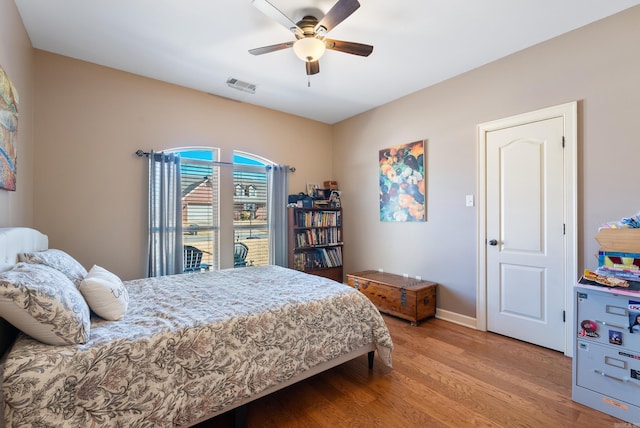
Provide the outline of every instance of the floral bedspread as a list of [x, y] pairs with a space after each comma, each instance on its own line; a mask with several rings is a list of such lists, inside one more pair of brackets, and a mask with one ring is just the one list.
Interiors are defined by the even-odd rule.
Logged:
[[92, 317], [90, 340], [84, 345], [50, 346], [21, 335], [5, 360], [3, 378], [4, 415], [6, 427], [98, 427], [158, 427], [188, 424], [280, 383], [310, 368], [370, 343], [374, 342], [383, 361], [391, 366], [392, 339], [380, 314], [367, 298], [352, 288], [326, 279], [275, 266], [264, 266], [152, 278], [125, 282], [130, 298], [128, 313], [122, 321], [107, 321]]

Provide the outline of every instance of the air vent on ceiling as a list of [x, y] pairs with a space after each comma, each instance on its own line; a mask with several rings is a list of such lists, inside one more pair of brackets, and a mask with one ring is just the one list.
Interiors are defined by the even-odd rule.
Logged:
[[235, 89], [249, 93], [254, 94], [255, 94], [256, 86], [255, 84], [251, 84], [247, 82], [241, 81], [237, 79], [233, 78], [229, 78], [227, 81], [228, 86]]

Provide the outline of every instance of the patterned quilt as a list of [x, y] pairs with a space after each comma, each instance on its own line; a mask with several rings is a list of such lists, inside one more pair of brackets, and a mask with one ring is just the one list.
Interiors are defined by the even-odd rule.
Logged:
[[189, 424], [270, 387], [284, 382], [308, 369], [373, 342], [384, 363], [391, 365], [392, 340], [384, 322], [376, 308], [358, 291], [333, 281], [274, 266], [263, 266], [160, 277], [125, 282], [130, 299], [128, 313], [122, 321], [107, 321], [93, 317], [89, 342], [83, 345], [50, 346], [20, 334], [5, 362], [3, 377], [4, 416], [6, 427], [164, 427]]

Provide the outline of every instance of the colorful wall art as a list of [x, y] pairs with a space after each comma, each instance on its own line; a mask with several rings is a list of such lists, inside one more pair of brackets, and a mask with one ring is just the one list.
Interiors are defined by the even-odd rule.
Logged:
[[17, 91], [1, 66], [0, 69], [0, 189], [16, 191], [16, 167], [17, 157], [16, 146], [18, 130], [18, 105], [19, 99]]
[[425, 177], [425, 140], [380, 150], [379, 154], [380, 207], [380, 221], [399, 222], [426, 221]]

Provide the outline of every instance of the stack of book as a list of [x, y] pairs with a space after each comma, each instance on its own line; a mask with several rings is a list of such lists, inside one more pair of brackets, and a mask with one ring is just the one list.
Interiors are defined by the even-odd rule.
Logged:
[[611, 276], [631, 281], [640, 281], [640, 254], [636, 253], [632, 253], [609, 251], [599, 251], [598, 256], [598, 268], [595, 270], [598, 275]]
[[609, 228], [605, 227], [600, 229], [595, 237], [601, 247], [598, 253], [598, 268], [589, 275], [585, 274], [583, 279], [594, 281], [601, 285], [628, 288], [634, 290], [640, 290], [640, 228]]

